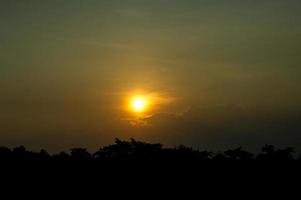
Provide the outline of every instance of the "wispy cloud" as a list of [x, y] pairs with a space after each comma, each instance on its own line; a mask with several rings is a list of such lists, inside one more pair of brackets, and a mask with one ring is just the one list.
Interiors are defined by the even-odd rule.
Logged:
[[130, 45], [124, 43], [111, 41], [101, 41], [92, 39], [80, 38], [71, 37], [55, 36], [48, 35], [46, 39], [58, 41], [71, 43], [75, 43], [81, 45], [91, 46], [95, 46], [107, 48], [121, 50], [125, 50], [130, 48]]

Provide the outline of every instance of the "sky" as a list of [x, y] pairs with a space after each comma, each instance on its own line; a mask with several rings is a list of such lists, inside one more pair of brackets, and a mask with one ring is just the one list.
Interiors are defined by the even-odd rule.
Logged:
[[[301, 5], [300, 0], [121, 0], [0, 0], [0, 145], [11, 147], [23, 145], [30, 149], [44, 148], [53, 152], [69, 149], [73, 147], [85, 147], [94, 150], [101, 146], [114, 142], [115, 138], [127, 139], [132, 138], [149, 142], [159, 142], [169, 146], [182, 144], [196, 148], [214, 150], [220, 150], [242, 146], [250, 150], [258, 150], [265, 144], [272, 144], [281, 147], [292, 146], [301, 151], [301, 56]], [[146, 112], [139, 116], [125, 106], [132, 95], [148, 95], [152, 100], [152, 104]]]

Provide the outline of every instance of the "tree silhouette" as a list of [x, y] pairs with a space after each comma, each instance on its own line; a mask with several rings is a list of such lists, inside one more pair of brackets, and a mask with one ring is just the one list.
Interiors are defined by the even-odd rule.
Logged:
[[35, 152], [27, 151], [25, 147], [21, 146], [17, 147], [12, 150], [5, 147], [0, 147], [0, 161], [11, 161], [15, 160], [20, 161], [47, 161], [72, 162], [70, 161], [82, 162], [95, 161], [103, 163], [110, 161], [119, 161], [123, 160], [132, 161], [145, 161], [158, 163], [159, 162], [171, 162], [175, 161], [186, 162], [199, 162], [222, 161], [257, 161], [274, 162], [301, 161], [301, 155], [297, 158], [293, 157], [294, 149], [292, 148], [278, 149], [271, 145], [266, 145], [262, 147], [262, 150], [259, 154], [255, 155], [242, 149], [241, 147], [224, 151], [225, 152], [214, 153], [207, 151], [194, 150], [193, 148], [182, 145], [172, 148], [163, 148], [163, 145], [159, 144], [154, 144], [138, 141], [134, 139], [130, 139], [130, 141], [123, 141], [119, 139], [116, 139], [114, 144], [102, 147], [93, 154], [89, 153], [87, 149], [83, 148], [74, 148], [70, 150], [70, 154], [63, 152], [58, 154], [50, 155], [47, 151], [42, 149], [40, 152]]
[[74, 148], [72, 149], [71, 150], [71, 159], [77, 161], [86, 161], [91, 159], [92, 158], [91, 154], [86, 150], [88, 149], [82, 148]]
[[8, 160], [11, 159], [12, 155], [12, 151], [8, 148], [4, 147], [0, 147], [0, 158], [4, 160]]
[[253, 154], [246, 151], [242, 150], [242, 147], [239, 147], [239, 148], [231, 150], [228, 150], [224, 152], [225, 159], [227, 160], [238, 161], [238, 160], [243, 161], [248, 161], [252, 160], [254, 156]]
[[71, 158], [70, 157], [67, 153], [63, 152], [58, 153], [60, 154], [56, 154], [52, 156], [52, 159], [55, 161], [70, 161]]
[[257, 160], [266, 161], [287, 161], [294, 160], [293, 154], [294, 150], [293, 148], [280, 149], [276, 149], [274, 146], [270, 145], [266, 145], [262, 148], [262, 152], [257, 156]]

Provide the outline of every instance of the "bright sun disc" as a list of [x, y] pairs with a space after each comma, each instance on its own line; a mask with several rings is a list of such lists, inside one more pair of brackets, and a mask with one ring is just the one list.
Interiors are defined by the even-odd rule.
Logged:
[[147, 102], [145, 98], [141, 97], [134, 97], [131, 101], [131, 106], [133, 110], [137, 112], [141, 112], [145, 110], [147, 105]]

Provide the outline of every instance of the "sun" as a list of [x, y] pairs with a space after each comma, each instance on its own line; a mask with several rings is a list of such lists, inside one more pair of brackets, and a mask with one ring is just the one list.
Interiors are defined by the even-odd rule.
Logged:
[[147, 106], [148, 106], [148, 102], [146, 98], [142, 96], [136, 96], [132, 98], [130, 102], [130, 106], [132, 110], [138, 113], [140, 113], [146, 110]]

